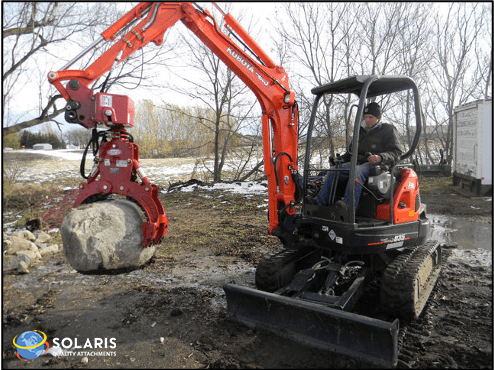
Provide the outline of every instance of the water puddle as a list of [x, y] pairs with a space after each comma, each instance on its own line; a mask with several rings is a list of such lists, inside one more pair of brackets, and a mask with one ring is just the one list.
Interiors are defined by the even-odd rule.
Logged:
[[448, 216], [432, 214], [428, 214], [428, 218], [431, 220], [432, 228], [432, 234], [430, 239], [434, 239], [446, 244], [455, 245], [461, 249], [476, 249], [478, 248], [490, 251], [492, 252], [492, 224], [487, 223], [470, 221]]

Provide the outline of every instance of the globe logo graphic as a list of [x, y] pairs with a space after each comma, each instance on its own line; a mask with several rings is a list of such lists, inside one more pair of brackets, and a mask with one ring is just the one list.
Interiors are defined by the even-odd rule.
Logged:
[[[17, 349], [18, 355], [20, 359], [25, 361], [37, 358], [43, 354], [47, 351], [49, 347], [46, 335], [40, 331], [35, 330], [31, 331], [25, 332], [20, 335], [15, 337], [13, 341], [14, 344]], [[46, 350], [45, 347], [45, 343], [46, 345]]]

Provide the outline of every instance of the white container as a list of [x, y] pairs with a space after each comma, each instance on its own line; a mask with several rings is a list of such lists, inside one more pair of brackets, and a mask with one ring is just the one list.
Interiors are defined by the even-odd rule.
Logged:
[[454, 124], [453, 141], [454, 149], [453, 172], [453, 185], [466, 189], [474, 193], [478, 196], [492, 194], [492, 100], [478, 100], [454, 108]]

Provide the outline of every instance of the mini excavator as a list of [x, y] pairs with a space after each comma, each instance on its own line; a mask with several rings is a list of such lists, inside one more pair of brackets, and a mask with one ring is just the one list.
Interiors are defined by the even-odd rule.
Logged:
[[[269, 205], [268, 209], [269, 233], [279, 238], [284, 248], [262, 257], [255, 274], [256, 289], [231, 283], [225, 284], [228, 317], [252, 327], [261, 327], [300, 343], [340, 353], [384, 367], [393, 367], [397, 365], [399, 319], [412, 320], [418, 318], [423, 310], [440, 274], [442, 260], [440, 244], [429, 240], [430, 226], [425, 205], [421, 203], [417, 174], [404, 162], [416, 149], [421, 132], [422, 116], [418, 88], [411, 78], [404, 76], [354, 76], [312, 89], [314, 103], [309, 123], [303, 174], [298, 170], [299, 114], [295, 94], [290, 88], [288, 76], [283, 67], [276, 65], [234, 18], [213, 3], [222, 15], [225, 34], [212, 14], [195, 3], [164, 2], [160, 3], [144, 2], [137, 5], [111, 26], [96, 40], [60, 70], [48, 73], [48, 78], [67, 102], [65, 120], [92, 130], [93, 134], [86, 150], [92, 145], [95, 156], [93, 169], [86, 177], [81, 163], [81, 174], [87, 181], [80, 184], [75, 206], [107, 199], [110, 195], [119, 194], [139, 204], [147, 218], [142, 224], [143, 248], [159, 243], [167, 232], [168, 221], [158, 195], [158, 187], [152, 184], [139, 164], [139, 148], [127, 130], [134, 126], [134, 103], [128, 96], [107, 93], [104, 87], [98, 92], [89, 87], [133, 53], [151, 42], [160, 46], [166, 31], [180, 21], [253, 91], [261, 106], [265, 174], [268, 180]], [[364, 187], [358, 209], [354, 209], [353, 198], [354, 187], [350, 187], [350, 203], [347, 210], [334, 206], [345, 187], [337, 175], [347, 170], [349, 181], [355, 182], [355, 170], [359, 154], [358, 135], [364, 107], [369, 100], [404, 92], [413, 95], [416, 128], [413, 143], [397, 163], [376, 166]], [[338, 165], [316, 168], [310, 162], [312, 146], [318, 137], [312, 133], [321, 115], [317, 111], [329, 95], [354, 97], [356, 110], [353, 129], [351, 169], [342, 169]], [[396, 318], [389, 322], [353, 312], [370, 281], [379, 282], [380, 308]], [[331, 172], [335, 174], [329, 197], [323, 205], [304, 204], [304, 197], [316, 194], [324, 178]], [[68, 69], [78, 60], [102, 43], [113, 44], [85, 70]], [[96, 131], [97, 127], [106, 126], [106, 131]]]

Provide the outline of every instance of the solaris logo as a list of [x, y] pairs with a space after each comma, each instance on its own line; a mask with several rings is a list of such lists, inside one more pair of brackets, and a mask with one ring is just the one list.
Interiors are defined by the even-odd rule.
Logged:
[[[13, 343], [17, 349], [17, 357], [24, 361], [34, 359], [42, 355], [48, 351], [49, 346], [46, 335], [43, 332], [36, 330], [22, 333], [21, 335], [17, 336], [13, 339]], [[44, 344], [46, 344], [46, 348], [45, 348]]]

